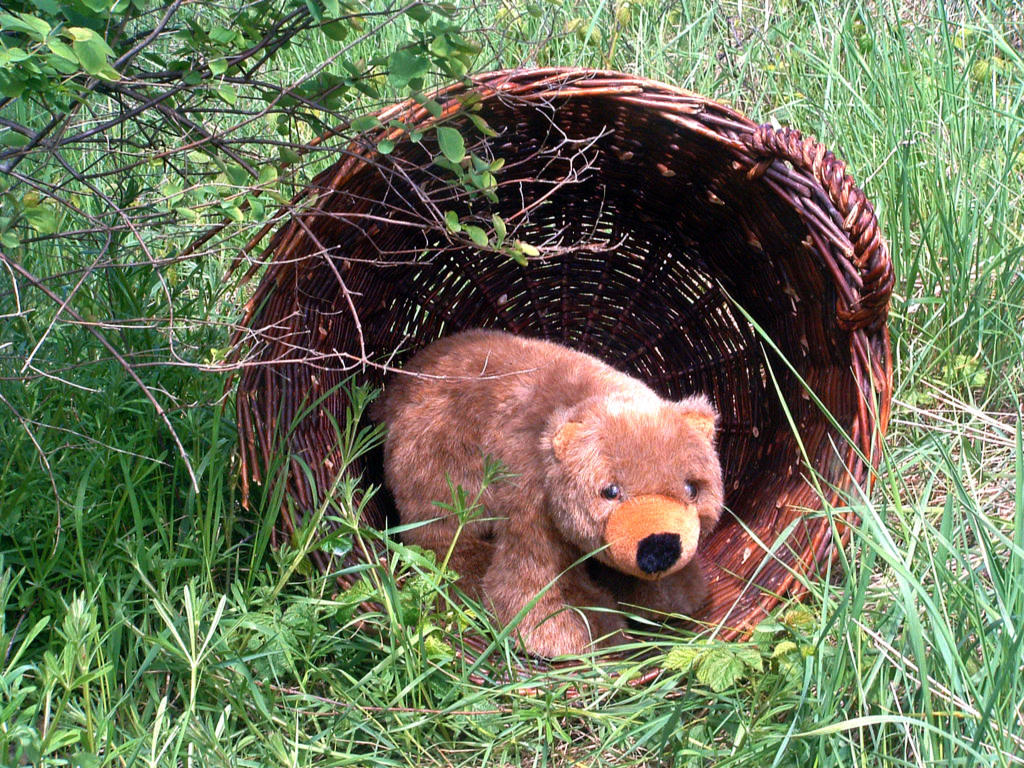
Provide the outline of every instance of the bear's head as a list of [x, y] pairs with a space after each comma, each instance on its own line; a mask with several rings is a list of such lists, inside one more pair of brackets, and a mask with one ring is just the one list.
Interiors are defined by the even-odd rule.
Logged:
[[647, 389], [633, 393], [615, 393], [591, 397], [555, 415], [546, 429], [544, 449], [548, 452], [545, 487], [547, 510], [563, 538], [585, 552], [598, 551], [597, 558], [621, 572], [641, 579], [656, 579], [678, 571], [693, 559], [699, 543], [719, 519], [723, 496], [721, 470], [715, 444], [717, 414], [706, 398], [698, 396], [671, 403], [659, 398]]

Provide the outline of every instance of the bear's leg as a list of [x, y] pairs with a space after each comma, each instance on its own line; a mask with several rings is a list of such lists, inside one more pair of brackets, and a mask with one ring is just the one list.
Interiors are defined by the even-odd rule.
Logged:
[[654, 621], [663, 621], [670, 614], [693, 616], [704, 606], [708, 597], [708, 588], [699, 562], [696, 558], [676, 573], [661, 579], [650, 581], [632, 578], [619, 580], [616, 584], [615, 596], [617, 600], [634, 613]]
[[538, 594], [543, 593], [518, 624], [527, 652], [545, 657], [582, 653], [593, 644], [603, 646], [621, 642], [626, 620], [616, 611], [616, 602], [611, 592], [593, 582], [582, 564], [558, 578], [576, 560], [567, 552], [565, 543], [553, 539], [553, 532], [549, 534], [532, 531], [529, 535], [501, 537], [483, 583], [484, 595], [502, 625], [508, 625]]

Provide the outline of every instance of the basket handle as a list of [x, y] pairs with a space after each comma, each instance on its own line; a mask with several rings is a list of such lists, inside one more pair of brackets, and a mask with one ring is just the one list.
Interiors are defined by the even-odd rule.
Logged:
[[750, 152], [758, 161], [749, 172], [752, 177], [762, 176], [775, 160], [787, 160], [796, 168], [809, 173], [821, 186], [839, 213], [842, 228], [852, 245], [852, 255], [846, 255], [861, 277], [858, 300], [837, 308], [839, 324], [844, 330], [852, 331], [864, 328], [875, 332], [886, 323], [894, 279], [888, 248], [880, 231], [874, 208], [846, 171], [846, 165], [812, 137], [805, 137], [796, 129], [785, 127], [776, 129], [770, 125], [763, 124], [742, 137]]

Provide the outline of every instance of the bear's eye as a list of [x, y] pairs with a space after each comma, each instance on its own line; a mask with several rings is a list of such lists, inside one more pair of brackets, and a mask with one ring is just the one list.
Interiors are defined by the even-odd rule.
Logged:
[[693, 501], [696, 500], [699, 490], [698, 485], [693, 481], [688, 480], [684, 483], [683, 488], [684, 493], [689, 501]]
[[621, 495], [621, 490], [619, 486], [615, 484], [611, 484], [601, 489], [600, 493], [601, 497], [607, 500], [617, 500]]

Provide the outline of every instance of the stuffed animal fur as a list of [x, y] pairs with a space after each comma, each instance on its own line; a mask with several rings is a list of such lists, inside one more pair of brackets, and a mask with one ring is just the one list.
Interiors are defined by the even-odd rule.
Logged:
[[[702, 395], [669, 403], [642, 383], [590, 356], [552, 343], [493, 331], [472, 330], [441, 339], [418, 353], [388, 384], [380, 413], [388, 426], [384, 470], [403, 524], [427, 523], [405, 531], [403, 541], [433, 550], [441, 559], [452, 549], [450, 565], [460, 576], [460, 587], [490, 605], [503, 625], [513, 620], [538, 594], [542, 595], [518, 624], [526, 650], [544, 657], [583, 652], [593, 641], [618, 642], [627, 625], [616, 609], [621, 605], [639, 606], [651, 615], [695, 612], [706, 599], [707, 591], [696, 552], [700, 541], [718, 521], [722, 500], [721, 472], [715, 446], [716, 412]], [[452, 487], [459, 485], [471, 496], [482, 489], [485, 456], [500, 460], [512, 477], [487, 486], [480, 498], [486, 513], [459, 529], [459, 521], [434, 502], [450, 502]]]

